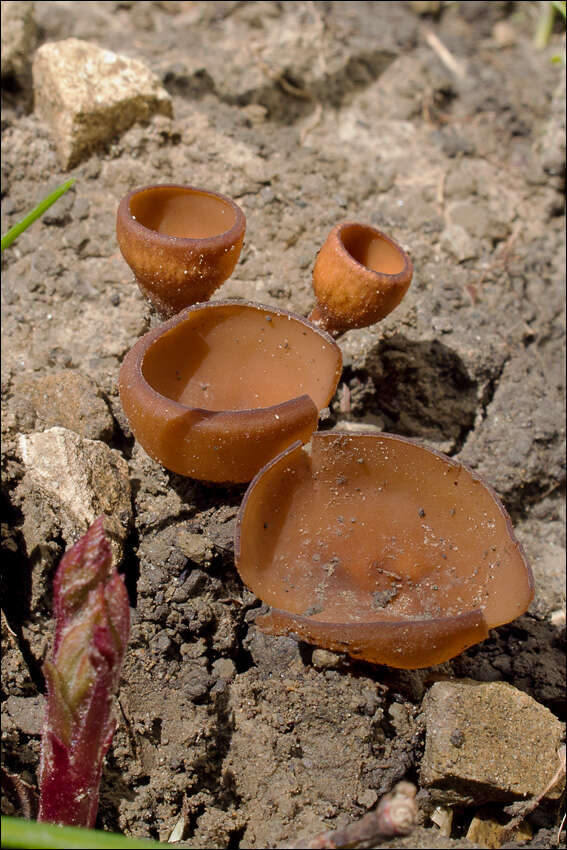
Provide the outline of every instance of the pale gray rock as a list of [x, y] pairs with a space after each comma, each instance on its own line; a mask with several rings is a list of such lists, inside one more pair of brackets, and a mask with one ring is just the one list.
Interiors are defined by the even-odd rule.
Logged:
[[228, 681], [233, 680], [236, 674], [236, 667], [233, 661], [229, 658], [219, 658], [213, 663], [212, 667], [213, 675], [218, 678], [228, 680]]
[[[421, 766], [421, 786], [428, 789], [431, 799], [438, 804], [468, 805], [499, 801], [506, 802], [529, 798], [543, 791], [558, 768], [557, 751], [564, 736], [564, 726], [550, 711], [523, 692], [504, 682], [480, 683], [469, 681], [436, 682], [428, 692], [423, 703], [426, 732], [425, 750]], [[563, 791], [559, 785], [549, 792], [549, 798], [557, 799]]]
[[255, 664], [263, 674], [270, 675], [277, 673], [281, 675], [287, 674], [292, 667], [303, 667], [298, 642], [289, 637], [268, 635], [252, 627], [243, 642], [245, 649], [249, 651]]
[[314, 649], [312, 656], [312, 662], [313, 666], [319, 669], [329, 669], [336, 668], [340, 662], [340, 656], [333, 652], [323, 649]]
[[142, 62], [115, 53], [79, 39], [70, 38], [62, 41], [46, 43], [36, 51], [33, 63], [35, 109], [40, 118], [50, 127], [62, 169], [68, 169], [89, 156], [91, 152], [123, 133], [135, 123], [148, 120], [156, 114], [172, 117], [172, 101], [159, 80]]
[[24, 505], [25, 520], [22, 529], [28, 553], [43, 546], [45, 531], [35, 520], [35, 511], [49, 508], [60, 527], [61, 535], [68, 546], [76, 542], [99, 515], [104, 514], [115, 562], [121, 562], [124, 544], [132, 519], [131, 498], [128, 465], [118, 452], [99, 441], [87, 439], [65, 428], [55, 427], [48, 430], [19, 436], [19, 449], [26, 471], [19, 488]]
[[473, 259], [480, 255], [481, 250], [478, 241], [469, 235], [465, 228], [457, 224], [450, 224], [442, 233], [440, 238], [443, 248], [459, 263], [469, 259]]

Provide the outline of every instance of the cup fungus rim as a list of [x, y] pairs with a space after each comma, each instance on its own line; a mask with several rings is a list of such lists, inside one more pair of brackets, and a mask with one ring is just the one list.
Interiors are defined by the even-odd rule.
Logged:
[[[405, 282], [408, 274], [413, 275], [413, 263], [409, 255], [399, 243], [385, 232], [371, 225], [351, 220], [337, 223], [329, 234], [328, 239], [336, 239], [340, 249], [347, 262], [352, 263], [357, 270], [361, 270], [373, 276], [387, 280], [393, 284]], [[375, 269], [357, 260], [345, 245], [343, 238], [343, 232], [348, 227], [355, 227], [362, 231], [368, 231], [374, 234], [399, 252], [403, 265], [399, 272], [393, 274]]]
[[[312, 331], [323, 338], [338, 353], [340, 366], [342, 366], [342, 351], [335, 341], [326, 331], [318, 328], [306, 318], [291, 311], [265, 305], [261, 303], [234, 298], [208, 302], [198, 302], [185, 308], [167, 320], [161, 323], [140, 337], [124, 358], [123, 362], [129, 356], [134, 358], [133, 366], [139, 375], [142, 382], [149, 392], [169, 406], [171, 410], [177, 410], [180, 414], [191, 410], [200, 415], [219, 416], [228, 414], [232, 417], [237, 416], [248, 416], [252, 414], [281, 410], [296, 404], [298, 400], [308, 399], [319, 414], [319, 409], [310, 395], [305, 392], [277, 404], [252, 408], [229, 408], [218, 410], [184, 404], [160, 392], [148, 381], [143, 371], [143, 364], [146, 353], [155, 342], [172, 328], [182, 323], [190, 313], [203, 309], [215, 309], [219, 307], [236, 306], [245, 307], [298, 321]], [[297, 444], [302, 445], [300, 440]], [[340, 367], [338, 373], [340, 378]]]
[[[162, 244], [191, 247], [199, 246], [203, 248], [216, 246], [219, 242], [237, 241], [246, 229], [246, 217], [240, 206], [230, 197], [221, 193], [205, 188], [177, 183], [166, 183], [145, 185], [133, 189], [121, 199], [117, 213], [118, 221], [122, 218], [127, 220], [129, 228], [141, 238], [148, 239]], [[233, 213], [235, 217], [233, 224], [226, 230], [216, 234], [201, 237], [177, 236], [160, 232], [143, 224], [133, 215], [130, 204], [134, 197], [144, 192], [163, 189], [180, 189], [190, 194], [198, 194], [213, 198], [225, 204]]]
[[[424, 450], [454, 467], [464, 469], [472, 478], [483, 486], [492, 497], [499, 512], [505, 521], [506, 531], [515, 546], [525, 568], [529, 595], [531, 601], [535, 590], [535, 582], [533, 573], [521, 542], [515, 535], [511, 519], [502, 501], [492, 486], [480, 475], [467, 465], [450, 457], [437, 449], [428, 446], [418, 439], [386, 432], [363, 430], [353, 433], [342, 430], [314, 431], [307, 445], [296, 441], [270, 460], [250, 481], [241, 502], [236, 518], [234, 545], [234, 558], [237, 571], [240, 575], [239, 564], [241, 559], [243, 518], [249, 499], [256, 484], [265, 472], [285, 457], [299, 448], [308, 451], [313, 439], [325, 439], [345, 437], [374, 437], [398, 441]], [[395, 620], [382, 620], [353, 622], [315, 620], [303, 614], [298, 614], [266, 604], [269, 611], [286, 617], [291, 623], [295, 621], [299, 624], [315, 623], [318, 628], [338, 626], [346, 631], [355, 633], [361, 626], [400, 627], [418, 623], [439, 623], [471, 618], [477, 612], [486, 625], [483, 607], [472, 608], [462, 612], [456, 616], [399, 618]], [[487, 626], [491, 630], [506, 622]], [[290, 626], [285, 633], [292, 634], [294, 629]]]

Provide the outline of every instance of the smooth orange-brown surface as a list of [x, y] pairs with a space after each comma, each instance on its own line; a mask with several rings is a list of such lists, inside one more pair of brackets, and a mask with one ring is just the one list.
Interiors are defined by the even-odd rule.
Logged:
[[232, 273], [240, 255], [245, 232], [246, 221], [243, 211], [228, 197], [202, 189], [187, 186], [169, 185], [155, 185], [134, 190], [122, 199], [117, 212], [117, 238], [123, 256], [132, 269], [142, 292], [162, 317], [170, 317], [190, 305], [207, 300], [211, 295]]
[[317, 426], [319, 411], [327, 405], [334, 393], [343, 367], [340, 349], [326, 333], [316, 329], [306, 320], [289, 312], [235, 300], [195, 305], [150, 331], [133, 346], [121, 365], [119, 384], [121, 402], [134, 434], [148, 454], [173, 472], [207, 481], [226, 482], [249, 482], [261, 467], [296, 440], [306, 442]]
[[371, 662], [402, 668], [416, 668], [441, 663], [487, 637], [489, 629], [516, 618], [526, 610], [533, 596], [533, 578], [507, 515], [493, 491], [472, 472], [443, 455], [396, 436], [315, 432], [308, 446], [294, 445], [265, 467], [250, 484], [238, 516], [235, 553], [238, 571], [249, 588], [273, 610], [256, 622], [263, 631], [288, 635]]
[[336, 336], [350, 329], [368, 326], [382, 319], [401, 302], [409, 286], [414, 272], [410, 258], [392, 238], [370, 226], [354, 222], [346, 222], [335, 225], [318, 254], [313, 271], [313, 287], [317, 300], [317, 305], [309, 318]]

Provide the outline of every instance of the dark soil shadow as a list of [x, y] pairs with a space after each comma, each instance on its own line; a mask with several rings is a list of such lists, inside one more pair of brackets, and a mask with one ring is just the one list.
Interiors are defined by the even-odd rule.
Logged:
[[383, 418], [385, 430], [392, 433], [450, 445], [448, 453], [455, 454], [461, 449], [469, 433], [473, 429], [479, 405], [477, 384], [468, 373], [462, 360], [453, 350], [437, 340], [420, 342], [413, 342], [398, 334], [381, 342], [369, 352], [365, 363], [366, 371], [345, 369], [344, 378], [351, 385], [352, 413], [354, 418], [365, 412]]

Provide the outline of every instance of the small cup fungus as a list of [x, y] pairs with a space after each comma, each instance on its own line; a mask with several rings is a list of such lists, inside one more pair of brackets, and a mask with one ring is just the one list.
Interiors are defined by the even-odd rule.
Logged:
[[496, 495], [470, 470], [447, 457], [403, 438], [388, 434], [314, 433], [310, 446], [293, 445], [263, 468], [250, 484], [239, 513], [236, 536], [236, 564], [242, 580], [273, 610], [256, 621], [261, 630], [274, 634], [285, 634], [371, 662], [411, 669], [442, 663], [487, 637], [489, 629], [510, 621], [526, 610], [533, 595], [533, 579], [506, 512]]
[[313, 288], [318, 302], [310, 316], [310, 320], [336, 337], [348, 330], [369, 326], [381, 320], [401, 302], [410, 284], [413, 273], [413, 265], [408, 255], [393, 239], [375, 228], [355, 222], [346, 222], [335, 225], [318, 254], [313, 271]]
[[246, 222], [244, 214], [238, 205], [228, 197], [199, 188], [175, 185], [153, 185], [134, 190], [122, 199], [118, 209], [116, 226], [118, 242], [124, 258], [133, 271], [141, 291], [163, 318], [168, 318], [190, 305], [207, 300], [211, 295], [232, 273], [240, 255], [245, 232]]
[[307, 442], [317, 426], [319, 411], [329, 403], [338, 383], [342, 366], [341, 350], [326, 333], [313, 327], [306, 319], [285, 311], [240, 301], [221, 301], [192, 306], [144, 335], [127, 354], [120, 369], [119, 386], [122, 405], [136, 437], [148, 454], [172, 472], [211, 482], [247, 482], [271, 459], [297, 440]]

